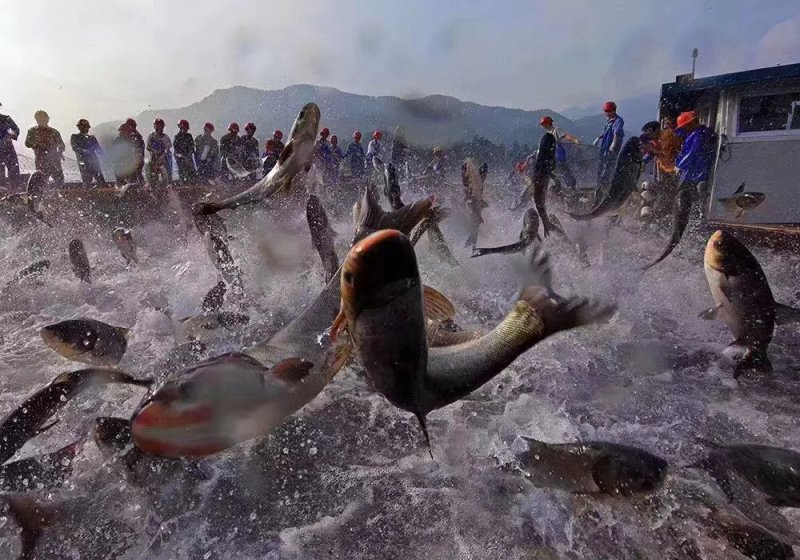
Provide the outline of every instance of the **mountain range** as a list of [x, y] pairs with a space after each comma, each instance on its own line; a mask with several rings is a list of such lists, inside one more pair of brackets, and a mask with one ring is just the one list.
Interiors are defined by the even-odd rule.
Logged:
[[[599, 109], [592, 114], [589, 109], [573, 108], [563, 114], [549, 109], [525, 110], [482, 105], [443, 95], [434, 95], [413, 99], [390, 96], [368, 96], [344, 92], [334, 88], [300, 84], [277, 90], [263, 90], [239, 86], [217, 90], [202, 100], [182, 108], [145, 111], [135, 116], [140, 130], [145, 136], [152, 130], [151, 123], [157, 117], [165, 119], [169, 135], [177, 133], [177, 121], [184, 118], [190, 121], [194, 135], [202, 133], [202, 123], [210, 122], [215, 125], [217, 138], [226, 132], [229, 122], [238, 122], [243, 131], [246, 122], [254, 122], [257, 127], [256, 137], [263, 140], [271, 135], [274, 129], [279, 128], [287, 134], [298, 111], [306, 102], [313, 101], [319, 105], [322, 115], [321, 127], [327, 127], [341, 138], [340, 142], [346, 146], [355, 128], [361, 130], [366, 139], [375, 128], [390, 132], [400, 125], [410, 144], [421, 146], [448, 145], [482, 136], [497, 144], [503, 143], [510, 146], [513, 142], [535, 145], [542, 132], [538, 125], [541, 117], [548, 114], [554, 118], [556, 125], [590, 143], [602, 129], [604, 118]], [[103, 144], [109, 142], [117, 133], [120, 121], [101, 123], [93, 129]], [[655, 117], [655, 101], [652, 101], [652, 116], [626, 116], [626, 128], [637, 131], [643, 122]], [[624, 116], [625, 103], [620, 102], [620, 111]]]

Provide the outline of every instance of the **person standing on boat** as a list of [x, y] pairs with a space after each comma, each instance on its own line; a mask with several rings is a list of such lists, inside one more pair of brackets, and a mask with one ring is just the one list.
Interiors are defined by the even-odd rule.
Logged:
[[218, 141], [212, 135], [215, 129], [212, 123], [205, 123], [203, 130], [203, 134], [196, 137], [195, 142], [197, 169], [200, 180], [206, 183], [211, 183], [215, 180], [217, 173], [217, 163], [220, 158], [220, 150]]
[[382, 133], [380, 130], [375, 130], [372, 135], [372, 140], [369, 142], [366, 155], [366, 166], [372, 166], [373, 162], [373, 158], [377, 157], [382, 160], [383, 152], [383, 148], [381, 143]]
[[64, 176], [61, 162], [64, 158], [63, 153], [65, 149], [65, 145], [59, 132], [53, 128], [49, 126], [49, 116], [44, 110], [39, 110], [33, 115], [38, 125], [28, 130], [25, 145], [33, 150], [35, 155], [35, 168], [44, 174], [46, 178], [52, 178], [57, 188], [64, 185]]
[[239, 138], [239, 149], [241, 153], [243, 167], [247, 170], [251, 172], [251, 177], [255, 179], [255, 174], [262, 163], [260, 158], [259, 149], [259, 144], [258, 140], [254, 135], [257, 129], [256, 125], [249, 121], [245, 126], [245, 136]]
[[87, 119], [80, 119], [76, 125], [80, 133], [71, 135], [71, 147], [75, 153], [83, 185], [87, 188], [91, 188], [93, 180], [97, 187], [106, 187], [106, 182], [102, 172], [98, 155], [104, 153], [95, 136], [89, 134], [90, 125]]
[[569, 133], [562, 131], [554, 125], [553, 117], [547, 115], [541, 118], [539, 125], [547, 132], [551, 134], [555, 137], [556, 143], [556, 162], [555, 173], [564, 179], [565, 184], [568, 189], [574, 189], [577, 185], [577, 181], [571, 171], [567, 162], [567, 154], [562, 142], [565, 141], [578, 145], [580, 143], [579, 139]]
[[138, 132], [136, 122], [133, 118], [129, 118], [125, 121], [131, 131], [130, 136], [134, 145], [137, 158], [136, 163], [136, 175], [134, 183], [139, 184], [144, 184], [144, 178], [143, 173], [145, 161], [146, 146], [142, 134]]
[[279, 159], [281, 153], [285, 147], [282, 141], [283, 133], [280, 129], [276, 129], [273, 134], [274, 148], [276, 152], [276, 160]]
[[4, 114], [0, 114], [0, 184], [4, 184], [7, 176], [9, 182], [9, 186], [13, 188], [17, 185], [20, 173], [18, 158], [12, 142], [19, 138], [20, 129], [11, 117]]
[[133, 130], [128, 122], [124, 122], [118, 128], [119, 136], [112, 141], [111, 154], [117, 186], [122, 187], [128, 184], [136, 184], [138, 180], [138, 163], [139, 157], [135, 139], [133, 135]]
[[607, 120], [602, 133], [594, 142], [595, 146], [600, 148], [600, 153], [598, 171], [597, 192], [602, 193], [607, 192], [614, 170], [617, 157], [621, 148], [624, 137], [624, 120], [617, 113], [617, 106], [613, 101], [609, 101], [604, 104], [603, 109]]
[[150, 155], [148, 170], [148, 182], [151, 188], [158, 186], [165, 186], [170, 183], [169, 167], [167, 162], [167, 158], [171, 157], [172, 142], [168, 135], [164, 133], [165, 121], [160, 118], [156, 118], [153, 123], [154, 131], [148, 136], [146, 148]]
[[365, 171], [365, 151], [361, 141], [362, 135], [360, 131], [356, 130], [352, 135], [353, 140], [346, 151], [345, 156], [349, 161], [352, 179], [358, 183], [364, 177]]
[[238, 137], [240, 129], [238, 123], [234, 122], [229, 125], [228, 132], [220, 138], [220, 168], [222, 171], [223, 175], [230, 175], [226, 161], [227, 158], [231, 158], [238, 162], [239, 153], [238, 148], [239, 139]]
[[177, 165], [180, 184], [189, 185], [196, 183], [196, 174], [195, 159], [196, 151], [195, 140], [189, 131], [190, 125], [186, 119], [181, 119], [178, 123], [179, 132], [174, 137], [173, 142], [175, 158]]
[[711, 129], [700, 123], [695, 111], [688, 111], [680, 114], [677, 119], [677, 134], [683, 137], [683, 143], [676, 159], [676, 167], [679, 175], [678, 196], [678, 203], [684, 205], [692, 205], [699, 195], [705, 195], [705, 187], [710, 175], [711, 169], [714, 159], [715, 146]]
[[652, 199], [651, 213], [658, 217], [669, 214], [671, 207], [671, 203], [675, 196], [678, 183], [678, 172], [676, 166], [676, 159], [684, 140], [675, 132], [675, 120], [669, 117], [664, 117], [660, 125], [657, 121], [648, 122], [642, 127], [643, 137], [648, 141], [643, 141], [644, 162], [655, 161], [655, 189], [646, 197]]

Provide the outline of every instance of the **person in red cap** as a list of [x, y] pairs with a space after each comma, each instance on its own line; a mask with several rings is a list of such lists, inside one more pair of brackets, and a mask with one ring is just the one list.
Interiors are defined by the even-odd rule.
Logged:
[[7, 176], [10, 188], [16, 188], [20, 175], [18, 158], [13, 144], [18, 138], [20, 133], [20, 129], [13, 119], [8, 115], [0, 114], [0, 184], [4, 184]]
[[580, 144], [579, 139], [569, 133], [562, 131], [554, 125], [553, 117], [547, 115], [542, 117], [539, 123], [545, 131], [555, 137], [556, 145], [556, 160], [555, 173], [564, 179], [565, 185], [570, 189], [575, 189], [577, 182], [567, 162], [567, 154], [566, 150], [562, 144], [562, 140], [576, 144]]
[[102, 172], [98, 156], [103, 152], [95, 136], [89, 134], [90, 125], [87, 119], [80, 119], [76, 125], [80, 133], [72, 135], [70, 139], [72, 148], [75, 153], [82, 181], [86, 188], [91, 188], [93, 181], [97, 187], [106, 187], [106, 182]]
[[365, 175], [365, 151], [363, 146], [361, 143], [362, 135], [360, 131], [356, 129], [352, 136], [353, 140], [349, 145], [345, 154], [345, 157], [349, 160], [351, 175], [354, 181], [359, 181]]
[[205, 123], [202, 135], [198, 135], [195, 139], [195, 155], [197, 166], [198, 175], [200, 180], [208, 184], [212, 184], [217, 176], [217, 164], [220, 158], [219, 142], [212, 135], [215, 129], [213, 123]]
[[244, 168], [251, 172], [251, 178], [255, 178], [257, 170], [262, 166], [258, 139], [254, 135], [257, 129], [256, 125], [249, 121], [245, 126], [245, 135], [239, 138], [239, 150], [241, 154], [241, 162]]
[[171, 156], [172, 142], [168, 135], [164, 133], [165, 124], [164, 120], [160, 118], [156, 118], [153, 123], [154, 131], [148, 137], [146, 144], [146, 148], [150, 155], [148, 167], [148, 182], [151, 188], [159, 186], [165, 186], [171, 182]]
[[371, 166], [373, 158], [378, 157], [382, 160], [383, 151], [381, 142], [382, 136], [382, 132], [379, 130], [375, 130], [372, 135], [372, 139], [368, 145], [366, 156], [366, 164]]
[[174, 152], [178, 170], [179, 182], [185, 185], [193, 185], [196, 181], [195, 155], [196, 151], [195, 139], [189, 131], [190, 125], [186, 119], [181, 119], [178, 123], [179, 132], [174, 136], [173, 140]]
[[276, 151], [276, 143], [273, 137], [266, 141], [263, 162], [263, 172], [265, 176], [273, 169], [277, 162], [279, 155]]
[[609, 101], [604, 104], [603, 109], [607, 120], [602, 133], [594, 142], [594, 145], [600, 148], [599, 164], [598, 169], [598, 193], [603, 193], [607, 191], [614, 170], [616, 159], [622, 146], [624, 135], [624, 120], [617, 113], [617, 106], [613, 101]]
[[285, 146], [282, 141], [283, 133], [280, 129], [276, 129], [273, 134], [274, 148], [275, 152], [277, 152], [277, 157], [279, 157]]
[[229, 125], [227, 134], [223, 135], [220, 139], [220, 168], [224, 176], [227, 173], [228, 167], [226, 163], [226, 158], [231, 158], [236, 161], [239, 162], [241, 154], [239, 148], [239, 127], [238, 123], [234, 122]]
[[330, 130], [324, 127], [319, 134], [320, 136], [315, 145], [314, 150], [314, 159], [315, 165], [322, 178], [322, 183], [326, 186], [332, 186], [335, 173], [333, 167], [334, 163], [333, 158], [332, 148], [328, 138], [330, 135]]
[[141, 133], [137, 129], [137, 122], [132, 118], [128, 118], [125, 123], [131, 131], [130, 134], [134, 145], [137, 156], [137, 164], [136, 177], [134, 181], [130, 181], [138, 184], [143, 184], [144, 180], [143, 169], [144, 171], [146, 147], [144, 139]]

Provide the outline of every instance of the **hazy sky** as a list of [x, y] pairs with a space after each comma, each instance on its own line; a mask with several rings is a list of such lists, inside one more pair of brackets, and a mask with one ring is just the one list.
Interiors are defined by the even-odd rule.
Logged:
[[148, 108], [174, 107], [189, 104], [220, 88], [236, 85], [273, 89], [296, 83], [313, 83], [358, 93], [408, 95], [442, 93], [482, 103], [534, 109], [589, 105], [657, 91], [659, 85], [690, 69], [691, 47], [699, 47], [698, 75], [707, 75], [767, 65], [800, 61], [800, 2], [796, 0], [557, 0], [477, 0], [457, 2], [430, 0], [359, 1], [162, 0], [0, 0], [0, 111], [11, 113], [22, 127], [31, 126], [33, 110], [45, 108], [62, 131], [72, 131], [77, 118], [84, 116], [94, 123], [127, 116]]

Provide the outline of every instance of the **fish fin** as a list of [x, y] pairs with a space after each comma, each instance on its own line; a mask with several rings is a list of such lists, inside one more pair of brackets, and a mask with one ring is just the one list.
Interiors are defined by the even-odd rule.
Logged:
[[776, 303], [776, 323], [782, 325], [800, 322], [800, 309], [795, 308], [787, 305]]
[[707, 309], [698, 314], [698, 317], [707, 320], [715, 320], [720, 318], [721, 313], [722, 309], [722, 304], [715, 306]]
[[445, 296], [430, 286], [423, 285], [423, 311], [425, 318], [432, 320], [430, 321], [440, 322], [454, 317], [456, 312], [455, 308], [450, 300]]
[[757, 349], [749, 347], [745, 349], [743, 358], [736, 362], [734, 369], [734, 379], [738, 378], [743, 374], [751, 371], [763, 373], [771, 373], [773, 369], [771, 362], [767, 354], [765, 349]]
[[330, 336], [331, 340], [335, 342], [338, 334], [341, 329], [346, 326], [347, 320], [343, 309], [340, 309], [330, 328]]
[[43, 531], [51, 523], [56, 513], [49, 508], [39, 503], [33, 498], [24, 494], [13, 494], [5, 496], [11, 515], [20, 527], [21, 531], [22, 550], [21, 559], [33, 558], [37, 542]]
[[743, 208], [739, 208], [736, 213], [735, 216], [736, 219], [738, 219], [742, 217], [745, 211], [745, 209]]
[[40, 435], [44, 433], [53, 427], [60, 422], [60, 419], [56, 419], [52, 421], [52, 422], [41, 427], [35, 432], [34, 437]]
[[734, 192], [734, 194], [739, 194], [744, 193], [746, 182], [742, 182], [740, 186]]
[[294, 357], [282, 361], [272, 367], [269, 371], [275, 378], [291, 383], [296, 383], [300, 382], [308, 375], [314, 364], [302, 358]]
[[292, 154], [294, 150], [293, 149], [293, 141], [289, 140], [284, 147], [278, 159], [278, 165], [282, 165]]
[[420, 424], [427, 447], [432, 461], [434, 458], [432, 451], [431, 443], [429, 433], [427, 427], [425, 415], [421, 413], [417, 412], [415, 415]]

